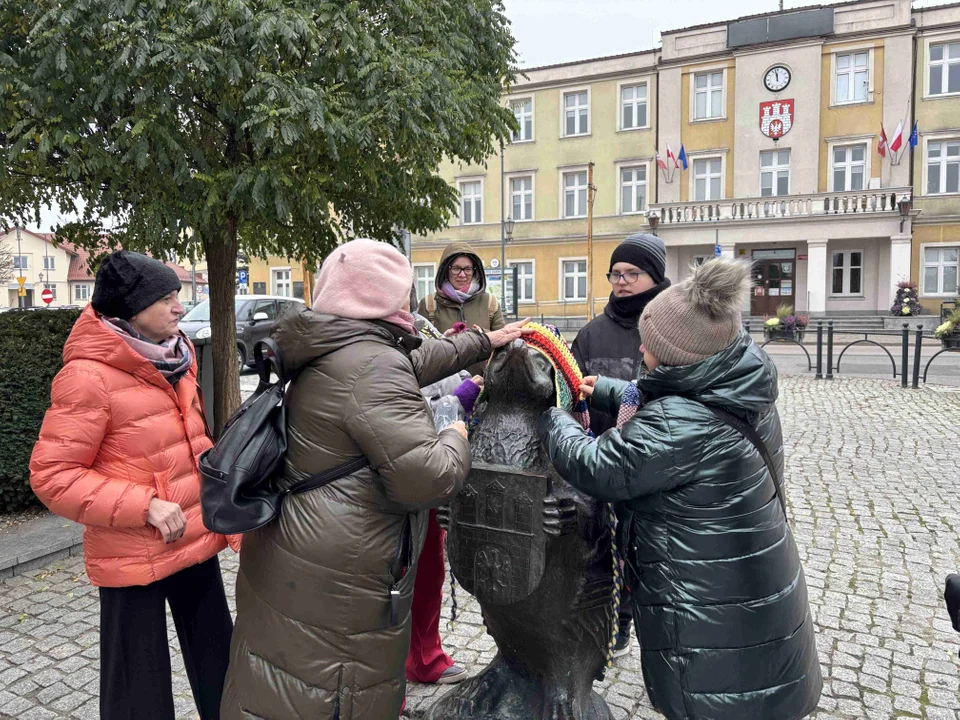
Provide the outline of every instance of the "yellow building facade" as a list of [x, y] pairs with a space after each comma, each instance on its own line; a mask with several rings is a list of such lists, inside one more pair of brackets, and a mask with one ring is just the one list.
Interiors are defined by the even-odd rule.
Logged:
[[[480, 166], [444, 166], [440, 174], [460, 192], [460, 210], [445, 231], [413, 238], [412, 253], [420, 295], [431, 290], [442, 249], [451, 241], [470, 242], [489, 268], [501, 260], [501, 216], [515, 220], [513, 236], [504, 253], [507, 264], [520, 266], [519, 311], [575, 326], [604, 306], [609, 290], [604, 278], [612, 248], [630, 232], [655, 230], [667, 246], [669, 278], [682, 279], [691, 265], [720, 253], [754, 260], [756, 286], [743, 304], [745, 314], [764, 317], [784, 303], [814, 315], [889, 315], [898, 281], [918, 281], [924, 305], [934, 311], [953, 290], [960, 220], [960, 5], [915, 11], [908, 0], [857, 0], [836, 5], [787, 11], [665, 32], [658, 50], [528, 70], [504, 98], [521, 127], [503, 153]], [[592, 264], [588, 258], [585, 174], [591, 162], [595, 191]], [[903, 147], [896, 153], [878, 154], [881, 126], [890, 142], [901, 124]], [[914, 151], [907, 143], [914, 120], [919, 121], [921, 142]], [[666, 150], [678, 156], [682, 146], [688, 167], [676, 167]], [[941, 185], [931, 186], [925, 173], [935, 166]], [[657, 149], [667, 169], [657, 169]]]

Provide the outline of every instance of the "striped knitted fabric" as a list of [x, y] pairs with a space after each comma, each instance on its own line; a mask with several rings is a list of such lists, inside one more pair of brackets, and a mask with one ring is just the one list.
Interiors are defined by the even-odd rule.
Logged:
[[553, 326], [547, 326], [532, 322], [523, 327], [534, 332], [522, 338], [528, 345], [543, 354], [551, 363], [555, 371], [557, 406], [571, 412], [580, 425], [588, 431], [590, 426], [588, 406], [579, 389], [583, 379], [578, 366], [559, 330]]

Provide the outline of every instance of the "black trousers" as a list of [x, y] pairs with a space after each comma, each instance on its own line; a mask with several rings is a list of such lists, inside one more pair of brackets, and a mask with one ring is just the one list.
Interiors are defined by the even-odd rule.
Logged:
[[188, 679], [202, 720], [219, 720], [221, 698], [229, 657], [232, 623], [224, 591], [218, 559], [215, 557], [149, 585], [118, 588], [100, 588], [100, 652], [101, 656], [100, 715], [102, 720], [175, 720], [165, 603], [169, 603], [179, 640]]

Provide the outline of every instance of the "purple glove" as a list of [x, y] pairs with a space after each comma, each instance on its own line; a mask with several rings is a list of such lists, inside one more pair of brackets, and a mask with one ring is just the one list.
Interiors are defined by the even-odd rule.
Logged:
[[458, 399], [466, 414], [470, 413], [482, 389], [470, 379], [466, 379], [453, 391], [452, 395]]

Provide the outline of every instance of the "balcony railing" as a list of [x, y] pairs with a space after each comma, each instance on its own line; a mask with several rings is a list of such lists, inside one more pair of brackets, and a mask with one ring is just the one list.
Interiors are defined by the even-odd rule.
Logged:
[[761, 198], [732, 199], [716, 201], [655, 204], [651, 206], [651, 213], [659, 216], [659, 226], [720, 221], [763, 221], [794, 218], [862, 215], [901, 212], [898, 203], [911, 200], [910, 188], [827, 193]]

